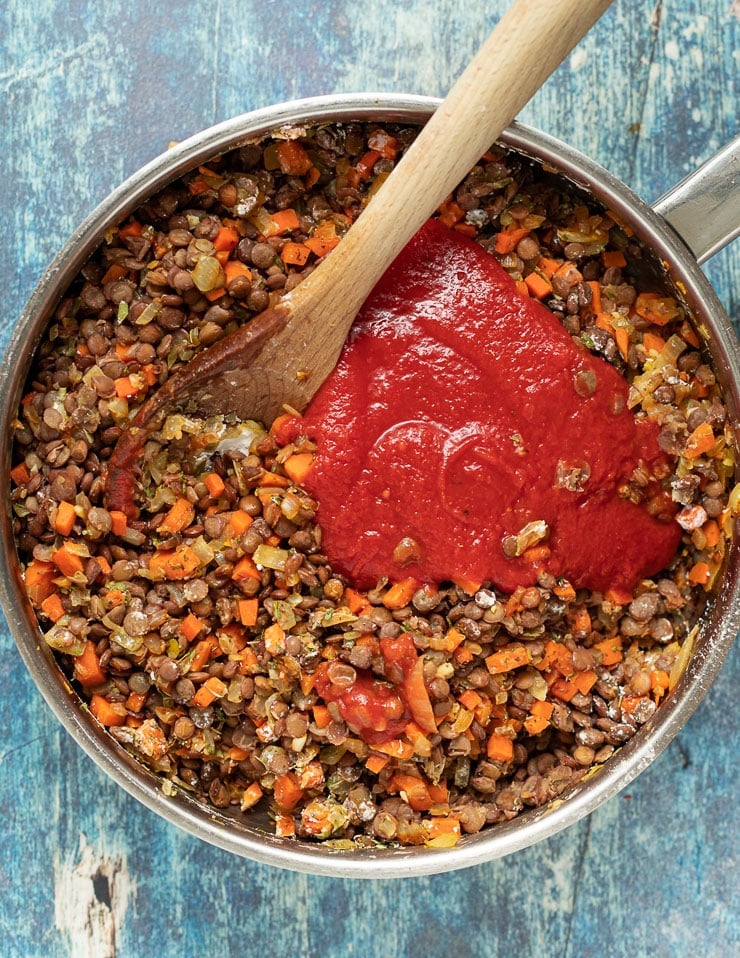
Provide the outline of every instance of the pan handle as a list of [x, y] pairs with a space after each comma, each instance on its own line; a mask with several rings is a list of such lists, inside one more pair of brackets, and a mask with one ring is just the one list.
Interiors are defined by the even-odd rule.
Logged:
[[739, 135], [652, 205], [654, 210], [674, 228], [691, 250], [700, 264], [708, 259], [740, 234], [740, 137]]

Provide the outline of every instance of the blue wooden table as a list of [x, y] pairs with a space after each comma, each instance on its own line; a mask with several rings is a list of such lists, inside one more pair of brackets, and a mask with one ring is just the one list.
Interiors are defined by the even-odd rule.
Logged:
[[[736, 742], [740, 657], [736, 648], [703, 704], [672, 746], [632, 786], [577, 826], [515, 856], [458, 873], [401, 881], [364, 882], [302, 876], [239, 859], [177, 831], [113, 785], [60, 728], [28, 677], [3, 620], [0, 624], [0, 777], [3, 829], [0, 857], [0, 956], [144, 956], [237, 955], [316, 956], [577, 956], [726, 956], [740, 953], [740, 860]], [[507, 0], [463, 4], [458, 0], [202, 0], [194, 4], [124, 0], [5, 0], [0, 10], [0, 237], [0, 346], [4, 347], [25, 301], [52, 256], [76, 224], [120, 181], [175, 140], [240, 112], [286, 99], [321, 93], [381, 90], [441, 95], [506, 7]], [[740, 8], [735, 0], [619, 0], [525, 111], [522, 118], [593, 156], [648, 200], [656, 197], [737, 132]], [[740, 321], [740, 244], [707, 263], [707, 271], [730, 315]]]

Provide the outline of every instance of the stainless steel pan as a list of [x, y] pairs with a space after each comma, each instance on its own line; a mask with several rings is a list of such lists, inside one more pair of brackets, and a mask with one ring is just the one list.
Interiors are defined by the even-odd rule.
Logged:
[[[704, 616], [692, 657], [679, 683], [654, 716], [604, 767], [549, 806], [528, 811], [515, 820], [466, 837], [453, 849], [412, 848], [345, 851], [273, 836], [266, 820], [204, 807], [182, 792], [170, 797], [163, 793], [161, 781], [137, 763], [92, 720], [57, 667], [40, 633], [23, 588], [12, 535], [10, 511], [2, 513], [2, 543], [6, 558], [0, 579], [0, 597], [17, 646], [38, 687], [65, 728], [106, 773], [149, 808], [198, 837], [240, 855], [294, 870], [336, 876], [380, 878], [422, 875], [470, 866], [509, 854], [543, 839], [584, 817], [628, 784], [659, 755], [696, 709], [717, 674], [740, 626], [740, 551], [736, 540], [718, 589]], [[548, 165], [614, 211], [654, 253], [665, 274], [694, 313], [735, 424], [740, 416], [740, 363], [735, 332], [699, 265], [740, 232], [740, 141], [730, 145], [651, 208], [605, 170], [561, 142], [515, 123], [502, 138], [502, 143]], [[107, 231], [172, 179], [245, 141], [284, 125], [355, 119], [424, 123], [439, 101], [413, 96], [364, 94], [315, 98], [280, 105], [235, 118], [192, 137], [142, 169], [118, 188], [76, 231], [49, 268], [24, 310], [2, 365], [0, 400], [0, 473], [4, 489], [8, 489], [12, 427], [37, 342], [70, 283]]]

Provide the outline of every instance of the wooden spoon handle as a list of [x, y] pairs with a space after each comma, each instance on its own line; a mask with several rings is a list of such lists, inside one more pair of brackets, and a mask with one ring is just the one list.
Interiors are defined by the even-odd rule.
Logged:
[[[494, 29], [403, 158], [332, 255], [332, 268], [326, 271], [320, 269], [303, 281], [321, 298], [327, 311], [315, 317], [326, 337], [331, 316], [356, 312], [394, 258], [491, 145], [605, 10], [612, 0], [516, 0]], [[360, 256], [363, 270], [350, 267]], [[343, 342], [349, 325], [338, 338]], [[394, 211], [389, 217], [389, 203]]]

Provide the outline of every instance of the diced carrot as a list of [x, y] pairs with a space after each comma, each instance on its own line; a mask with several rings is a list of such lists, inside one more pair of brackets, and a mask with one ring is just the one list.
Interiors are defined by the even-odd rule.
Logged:
[[276, 802], [280, 808], [289, 811], [295, 808], [304, 796], [305, 792], [301, 787], [297, 775], [293, 772], [289, 771], [277, 776], [274, 782], [273, 791]]
[[695, 330], [686, 319], [681, 325], [680, 332], [681, 337], [690, 345], [698, 349], [700, 345], [700, 340]]
[[305, 241], [305, 245], [319, 258], [323, 257], [329, 252], [336, 247], [340, 240], [336, 232], [336, 224], [331, 220], [322, 220], [309, 238]]
[[624, 326], [614, 326], [614, 335], [617, 346], [623, 358], [627, 361], [629, 349], [629, 332]]
[[360, 616], [366, 609], [370, 608], [370, 603], [366, 595], [351, 588], [347, 587], [344, 592], [343, 596], [343, 600], [349, 610], [352, 614]]
[[478, 692], [472, 689], [466, 689], [458, 696], [458, 700], [463, 707], [471, 711], [482, 704], [483, 700]]
[[326, 728], [332, 722], [332, 716], [327, 706], [318, 703], [312, 707], [315, 725], [320, 729]]
[[237, 538], [249, 529], [253, 523], [253, 517], [243, 510], [239, 509], [231, 513], [227, 527], [229, 532], [232, 536]]
[[460, 205], [453, 200], [447, 200], [440, 205], [439, 209], [440, 215], [438, 219], [448, 227], [452, 227], [464, 218], [465, 212]]
[[219, 645], [217, 639], [213, 636], [207, 636], [196, 644], [195, 649], [195, 653], [190, 663], [190, 670], [193, 672], [199, 672], [203, 670], [211, 658], [213, 654], [219, 650]]
[[449, 800], [449, 791], [445, 782], [442, 779], [437, 785], [432, 782], [427, 782], [427, 789], [434, 803], [438, 805], [445, 803]]
[[243, 626], [250, 627], [256, 625], [259, 609], [259, 600], [255, 598], [250, 599], [239, 599], [237, 603], [239, 618]]
[[268, 652], [273, 655], [281, 653], [285, 651], [285, 641], [286, 633], [282, 626], [278, 623], [274, 623], [264, 630], [264, 637], [265, 647]]
[[521, 227], [508, 227], [497, 234], [495, 240], [494, 249], [496, 253], [504, 255], [508, 254], [514, 251], [521, 240], [529, 235], [531, 230]]
[[612, 665], [621, 662], [623, 658], [621, 637], [616, 636], [597, 643], [592, 647], [602, 652], [602, 664], [607, 665]]
[[560, 676], [553, 681], [549, 687], [550, 694], [563, 701], [568, 702], [578, 693], [578, 688], [572, 680]]
[[290, 480], [286, 477], [270, 471], [266, 471], [261, 475], [259, 482], [260, 485], [271, 489], [278, 488], [287, 488], [290, 484]]
[[[248, 638], [242, 623], [233, 622], [228, 625], [219, 627], [216, 632], [218, 645], [222, 652], [229, 655], [236, 653], [243, 653], [247, 644]], [[245, 655], [240, 655], [241, 661], [246, 661]]]
[[697, 561], [692, 567], [689, 572], [688, 578], [692, 584], [705, 586], [711, 580], [711, 569], [707, 562], [703, 561]]
[[290, 242], [286, 242], [282, 248], [280, 254], [282, 260], [285, 265], [295, 265], [302, 266], [308, 261], [311, 251], [309, 247], [302, 243]]
[[598, 316], [602, 314], [602, 309], [601, 288], [598, 281], [588, 281], [587, 284], [591, 291], [592, 296], [591, 301], [591, 311]]
[[286, 814], [278, 814], [275, 819], [275, 831], [276, 837], [282, 838], [286, 838], [294, 836], [296, 831], [296, 826], [295, 822], [291, 816]]
[[240, 240], [239, 232], [233, 227], [222, 225], [219, 229], [213, 240], [214, 247], [217, 252], [230, 251], [236, 248]]
[[711, 449], [716, 442], [712, 427], [709, 422], [701, 422], [688, 437], [683, 453], [684, 457], [689, 458], [696, 458]]
[[188, 190], [192, 196], [196, 196], [207, 191], [209, 188], [207, 183], [201, 178], [197, 177], [188, 184]]
[[245, 790], [240, 801], [240, 806], [243, 811], [255, 806], [260, 801], [263, 796], [263, 791], [259, 783], [255, 781], [250, 784]]
[[635, 301], [635, 312], [641, 317], [661, 327], [679, 316], [679, 309], [675, 300], [670, 297], [665, 297], [655, 293], [645, 292], [638, 295]]
[[40, 605], [41, 609], [44, 613], [52, 622], [56, 622], [65, 614], [65, 610], [62, 601], [61, 597], [58, 592], [54, 592], [42, 601]]
[[442, 848], [453, 847], [457, 844], [461, 837], [461, 827], [460, 820], [456, 818], [448, 816], [435, 816], [426, 824], [427, 836], [425, 844], [430, 847], [437, 847]]
[[573, 632], [577, 634], [587, 634], [591, 631], [592, 625], [591, 617], [587, 609], [583, 607], [578, 607], [570, 618]]
[[141, 367], [141, 374], [143, 375], [147, 385], [152, 387], [157, 382], [158, 376], [158, 367], [153, 363], [149, 363]]
[[661, 698], [668, 690], [670, 686], [670, 676], [665, 670], [655, 669], [650, 674], [650, 683], [651, 691], [657, 699]]
[[393, 739], [386, 742], [374, 744], [373, 749], [390, 757], [405, 761], [412, 758], [414, 753], [413, 745], [409, 742], [401, 739]]
[[620, 705], [622, 711], [632, 714], [638, 707], [642, 703], [646, 701], [646, 696], [636, 695], [629, 695], [622, 698]]
[[71, 532], [77, 517], [74, 506], [70, 502], [62, 501], [58, 505], [53, 525], [56, 532], [63, 536], [69, 536]]
[[514, 744], [512, 738], [505, 734], [493, 732], [489, 737], [487, 743], [486, 750], [488, 758], [494, 761], [498, 761], [504, 763], [512, 761], [514, 756]]
[[498, 674], [507, 672], [528, 664], [530, 661], [530, 655], [527, 649], [523, 646], [507, 646], [489, 655], [485, 660], [487, 668], [491, 674]]
[[149, 572], [155, 580], [183, 580], [191, 577], [200, 566], [200, 560], [195, 552], [188, 545], [180, 544], [173, 550], [159, 550], [152, 555], [149, 564]]
[[198, 688], [194, 696], [192, 697], [191, 702], [195, 707], [201, 709], [205, 708], [218, 698], [220, 698], [227, 692], [227, 686], [222, 680], [215, 676], [211, 676]]
[[702, 527], [706, 542], [706, 546], [709, 548], [714, 548], [719, 543], [721, 536], [719, 525], [714, 519], [709, 519]]
[[543, 544], [531, 546], [522, 553], [522, 559], [530, 564], [535, 565], [545, 562], [550, 558], [551, 550], [548, 545]]
[[124, 535], [127, 529], [127, 517], [125, 512], [114, 510], [110, 510], [111, 524], [111, 530], [113, 534], [120, 537]]
[[114, 382], [116, 394], [119, 398], [128, 399], [133, 398], [143, 391], [144, 387], [144, 383], [142, 379], [134, 374], [119, 377]]
[[643, 335], [643, 346], [647, 353], [653, 352], [660, 353], [667, 343], [662, 337], [655, 333], [647, 331]]
[[582, 274], [573, 262], [567, 260], [558, 267], [553, 275], [556, 275], [571, 287], [575, 286], [584, 280]]
[[413, 810], [418, 811], [429, 810], [434, 803], [427, 784], [422, 778], [407, 773], [397, 772], [392, 776], [388, 788], [391, 793], [401, 793]]
[[555, 706], [552, 703], [544, 701], [535, 701], [530, 710], [530, 715], [524, 722], [524, 727], [530, 735], [535, 735], [541, 733], [548, 725]]
[[195, 509], [192, 503], [184, 497], [179, 497], [171, 507], [158, 527], [158, 532], [173, 534], [181, 531], [186, 528], [192, 523], [195, 516]]
[[204, 483], [211, 497], [216, 499], [220, 497], [224, 491], [225, 487], [223, 480], [219, 474], [214, 472], [207, 475], [204, 480]]
[[269, 432], [271, 436], [275, 436], [279, 434], [282, 428], [288, 423], [293, 421], [296, 417], [290, 413], [284, 413], [277, 416], [273, 421], [270, 427]]
[[557, 271], [562, 265], [562, 260], [542, 256], [538, 261], [537, 266], [538, 270], [550, 281]]
[[605, 250], [602, 254], [602, 261], [605, 268], [622, 268], [626, 266], [627, 262], [622, 250]]
[[31, 474], [25, 462], [21, 462], [13, 468], [10, 472], [11, 479], [19, 486], [22, 486], [28, 483]]
[[108, 608], [113, 608], [125, 604], [125, 597], [122, 591], [118, 589], [108, 589], [105, 596], [106, 603]]
[[415, 755], [420, 757], [427, 758], [431, 756], [432, 748], [432, 743], [423, 730], [415, 721], [410, 721], [404, 730], [405, 736], [411, 744]]
[[116, 354], [122, 362], [127, 362], [133, 360], [135, 357], [135, 344], [127, 344], [120, 342], [116, 342], [115, 349]]
[[386, 766], [391, 759], [387, 756], [372, 753], [365, 761], [365, 766], [372, 774], [376, 775], [380, 773]]
[[226, 286], [220, 286], [220, 287], [207, 291], [202, 294], [209, 302], [214, 302], [223, 297], [226, 293]]
[[551, 639], [546, 642], [544, 654], [541, 661], [537, 664], [537, 668], [543, 671], [553, 668], [564, 675], [572, 674], [574, 670], [572, 655], [567, 646], [561, 643]]
[[282, 172], [291, 176], [303, 176], [310, 170], [313, 164], [309, 155], [304, 147], [298, 140], [291, 139], [280, 142], [277, 147], [277, 159]]
[[591, 690], [598, 680], [598, 677], [593, 670], [587, 670], [582, 672], [577, 672], [572, 676], [571, 681], [576, 687], [579, 693], [586, 696]]
[[473, 660], [474, 656], [473, 652], [468, 648], [464, 646], [461, 646], [453, 651], [453, 656], [457, 664], [461, 665], [469, 662]]
[[109, 283], [124, 277], [128, 272], [127, 268], [120, 263], [116, 262], [111, 264], [100, 280], [101, 286], [104, 286]]
[[371, 175], [376, 162], [381, 158], [381, 154], [373, 150], [368, 150], [354, 166], [362, 179], [368, 179]]
[[445, 647], [447, 651], [455, 652], [465, 639], [465, 635], [460, 630], [453, 626], [451, 626], [445, 634], [444, 639]]
[[126, 708], [130, 711], [136, 713], [141, 712], [142, 709], [146, 700], [147, 694], [146, 692], [131, 692], [128, 696], [125, 702]]
[[70, 550], [66, 542], [52, 554], [52, 561], [63, 575], [72, 578], [77, 574], [83, 572], [84, 568], [82, 558], [74, 552]]
[[90, 711], [103, 726], [121, 726], [126, 723], [127, 715], [125, 705], [121, 702], [110, 703], [104, 696], [97, 694], [92, 694], [90, 702]]
[[131, 220], [129, 223], [119, 227], [118, 232], [119, 236], [123, 238], [132, 237], [138, 237], [142, 235], [144, 229], [143, 224], [135, 220]]
[[321, 761], [314, 760], [307, 763], [301, 770], [299, 776], [299, 780], [301, 788], [306, 789], [311, 789], [320, 788], [323, 784], [325, 780], [324, 770]]
[[283, 467], [286, 473], [293, 483], [298, 486], [302, 485], [313, 466], [314, 462], [314, 457], [312, 453], [294, 453], [285, 460]]
[[569, 602], [574, 600], [576, 596], [576, 592], [573, 586], [568, 582], [564, 580], [562, 583], [556, 584], [553, 588], [554, 594], [564, 601]]
[[294, 231], [300, 229], [300, 220], [295, 210], [291, 208], [269, 214], [277, 227], [276, 231], [277, 235], [281, 235], [287, 232]]
[[180, 631], [184, 638], [191, 642], [200, 634], [204, 627], [204, 623], [194, 613], [189, 613], [180, 624]]
[[546, 277], [535, 271], [525, 276], [524, 281], [529, 291], [530, 295], [538, 299], [542, 299], [547, 296], [552, 292], [552, 285]]
[[435, 734], [438, 730], [433, 709], [430, 698], [424, 679], [424, 658], [420, 655], [415, 664], [408, 673], [405, 678], [403, 686], [404, 694], [409, 709], [414, 720], [424, 732]]
[[234, 581], [240, 581], [249, 578], [257, 579], [261, 581], [261, 574], [250, 556], [244, 555], [236, 564], [232, 572], [231, 577]]
[[385, 607], [392, 610], [397, 610], [402, 608], [408, 604], [417, 589], [418, 585], [416, 580], [412, 578], [407, 578], [391, 586], [382, 598], [382, 602]]
[[251, 283], [252, 277], [252, 272], [245, 264], [238, 260], [230, 259], [223, 265], [225, 277], [225, 286], [228, 288], [235, 279], [242, 277]]
[[617, 587], [612, 587], [605, 592], [605, 599], [615, 605], [625, 605], [632, 601], [633, 596], [632, 593], [623, 588]]
[[474, 595], [481, 588], [482, 582], [479, 580], [462, 575], [455, 575], [452, 577], [453, 583], [469, 595]]

